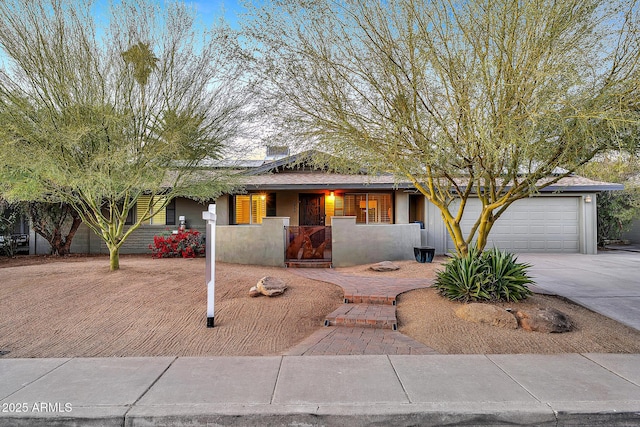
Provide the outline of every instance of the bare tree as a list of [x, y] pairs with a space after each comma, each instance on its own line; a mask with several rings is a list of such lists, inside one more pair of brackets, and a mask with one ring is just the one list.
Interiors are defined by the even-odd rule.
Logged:
[[[511, 0], [454, 2], [450, 0], [283, 0], [251, 9], [245, 25], [246, 34], [253, 42], [255, 71], [265, 78], [264, 94], [282, 137], [317, 147], [343, 158], [356, 159], [370, 170], [390, 172], [411, 183], [439, 209], [459, 254], [465, 254], [473, 242], [483, 250], [493, 224], [514, 202], [562, 179], [605, 149], [637, 148], [640, 40], [638, 4], [633, 0], [549, 0], [529, 1]], [[465, 235], [460, 225], [470, 198], [478, 198], [482, 208], [471, 230]]]
[[[202, 159], [218, 159], [247, 121], [247, 94], [233, 44], [235, 38], [228, 27], [203, 28], [197, 21], [193, 10], [179, 2], [162, 5], [150, 0], [124, 0], [112, 2], [108, 15], [95, 15], [91, 2], [68, 0], [7, 0], [0, 3], [0, 47], [8, 65], [0, 73], [0, 193], [12, 200], [39, 201], [70, 204], [88, 227], [104, 240], [109, 250], [111, 270], [119, 269], [119, 249], [130, 234], [178, 195], [204, 201], [216, 196], [231, 183], [229, 175], [200, 169]], [[143, 195], [146, 201], [131, 227], [125, 227], [126, 217]]]

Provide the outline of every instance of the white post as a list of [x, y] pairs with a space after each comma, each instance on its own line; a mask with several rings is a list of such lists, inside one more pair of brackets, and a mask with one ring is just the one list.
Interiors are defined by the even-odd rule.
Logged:
[[207, 327], [210, 328], [214, 327], [214, 306], [215, 284], [215, 236], [216, 214], [216, 204], [209, 204], [208, 211], [202, 212], [202, 218], [207, 221], [206, 230], [206, 268], [205, 277], [207, 288]]

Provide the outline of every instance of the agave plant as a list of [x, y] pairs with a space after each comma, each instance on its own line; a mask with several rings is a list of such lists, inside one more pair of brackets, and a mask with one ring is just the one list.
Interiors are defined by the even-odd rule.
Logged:
[[517, 257], [513, 254], [494, 249], [484, 252], [481, 256], [487, 267], [492, 297], [491, 299], [497, 301], [511, 301], [515, 302], [524, 299], [532, 293], [526, 285], [534, 282], [528, 275], [526, 270], [531, 267], [529, 264], [517, 262]]
[[495, 249], [485, 252], [481, 252], [474, 248], [470, 250], [466, 256], [455, 258], [445, 265], [445, 269], [437, 273], [435, 287], [442, 295], [451, 300], [463, 302], [484, 301], [517, 301], [525, 299], [531, 292], [526, 285], [533, 282], [526, 272], [530, 265], [517, 262], [517, 258], [512, 254]]

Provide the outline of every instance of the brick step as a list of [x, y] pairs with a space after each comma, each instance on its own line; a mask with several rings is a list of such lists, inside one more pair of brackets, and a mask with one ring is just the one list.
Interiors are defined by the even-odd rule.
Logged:
[[291, 268], [332, 268], [331, 261], [323, 261], [310, 260], [306, 261], [288, 261], [285, 263], [286, 267]]
[[381, 305], [389, 305], [396, 306], [396, 294], [378, 295], [373, 295], [369, 294], [361, 295], [350, 295], [345, 292], [344, 299], [344, 304], [358, 304]]
[[359, 327], [397, 330], [397, 320], [394, 306], [381, 304], [343, 304], [325, 318], [324, 326], [340, 326]]

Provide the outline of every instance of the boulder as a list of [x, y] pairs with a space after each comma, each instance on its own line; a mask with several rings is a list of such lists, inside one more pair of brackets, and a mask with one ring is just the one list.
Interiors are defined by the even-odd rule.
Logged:
[[571, 331], [574, 325], [567, 315], [558, 310], [551, 308], [539, 308], [532, 310], [518, 310], [515, 315], [521, 328], [527, 331], [534, 331], [546, 333], [559, 333]]
[[273, 296], [281, 295], [287, 289], [286, 285], [281, 279], [269, 276], [266, 276], [259, 280], [256, 286], [257, 291], [264, 295], [272, 297]]
[[481, 323], [508, 329], [517, 329], [518, 323], [513, 314], [502, 308], [493, 305], [480, 303], [470, 303], [462, 306], [455, 311], [456, 316], [464, 320], [476, 323]]
[[369, 267], [369, 269], [374, 271], [383, 272], [394, 271], [399, 270], [400, 267], [396, 265], [389, 261], [384, 261], [373, 265]]

